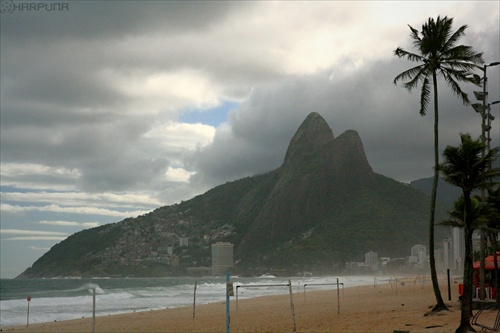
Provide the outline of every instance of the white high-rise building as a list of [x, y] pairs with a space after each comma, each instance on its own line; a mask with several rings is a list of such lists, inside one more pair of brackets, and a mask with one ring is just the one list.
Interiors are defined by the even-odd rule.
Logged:
[[443, 268], [445, 269], [449, 269], [453, 268], [452, 257], [453, 257], [451, 252], [452, 246], [452, 242], [450, 238], [447, 238], [443, 240]]
[[462, 271], [463, 267], [463, 264], [465, 248], [464, 239], [463, 228], [454, 227], [452, 233], [452, 241], [453, 253], [454, 265], [450, 268], [454, 268], [455, 270]]
[[411, 256], [415, 262], [416, 263], [426, 263], [427, 261], [427, 255], [426, 246], [424, 245], [418, 244], [411, 247]]
[[371, 251], [366, 253], [365, 254], [365, 263], [369, 268], [373, 270], [377, 270], [378, 268], [378, 253]]
[[219, 242], [211, 245], [212, 259], [212, 275], [224, 275], [229, 268], [233, 266], [233, 244], [224, 242]]

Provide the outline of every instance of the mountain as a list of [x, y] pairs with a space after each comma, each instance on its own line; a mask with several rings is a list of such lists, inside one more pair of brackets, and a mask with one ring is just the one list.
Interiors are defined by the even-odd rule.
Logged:
[[[442, 203], [449, 210], [454, 210], [454, 202], [459, 199], [462, 194], [461, 188], [451, 185], [447, 183], [441, 178], [438, 183], [437, 194], [437, 201]], [[419, 190], [430, 197], [432, 190], [433, 177], [419, 179], [411, 182], [410, 181], [410, 186]]]
[[[85, 276], [158, 276], [186, 274], [188, 267], [210, 266], [210, 244], [220, 241], [232, 242], [235, 247], [235, 272], [239, 274], [259, 274], [266, 272], [289, 274], [306, 270], [321, 273], [340, 272], [347, 261], [364, 261], [364, 252], [375, 251], [382, 257], [407, 257], [413, 244], [427, 244], [429, 198], [421, 192], [409, 186], [373, 172], [366, 158], [361, 139], [356, 131], [350, 130], [336, 137], [324, 119], [316, 112], [307, 116], [291, 140], [282, 165], [277, 169], [268, 173], [245, 178], [218, 186], [201, 195], [175, 205], [162, 207], [142, 216], [78, 232], [56, 245], [19, 276], [22, 277]], [[445, 218], [445, 210], [438, 205], [437, 219]], [[189, 246], [180, 246], [179, 238], [189, 238]]]

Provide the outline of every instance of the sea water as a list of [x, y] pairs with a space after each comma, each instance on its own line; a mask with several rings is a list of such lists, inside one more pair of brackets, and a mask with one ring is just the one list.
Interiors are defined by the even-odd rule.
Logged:
[[[19, 325], [41, 323], [92, 317], [95, 291], [96, 316], [100, 316], [162, 309], [186, 306], [192, 306], [196, 294], [196, 304], [203, 304], [225, 301], [226, 286], [225, 277], [170, 277], [166, 278], [65, 278], [43, 279], [0, 279], [0, 327]], [[289, 293], [288, 282], [290, 279], [293, 293], [304, 292], [307, 285], [307, 290], [322, 289], [336, 289], [337, 277], [296, 277], [288, 278], [265, 275], [261, 277], [250, 278], [230, 277], [234, 290], [238, 289], [238, 297], [242, 299], [270, 295]], [[373, 284], [376, 279], [372, 276], [350, 276], [338, 278], [340, 288]]]

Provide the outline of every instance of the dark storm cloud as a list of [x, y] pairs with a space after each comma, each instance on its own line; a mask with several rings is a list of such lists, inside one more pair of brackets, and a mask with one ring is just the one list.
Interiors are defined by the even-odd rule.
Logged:
[[[432, 174], [432, 112], [424, 118], [418, 114], [419, 90], [410, 94], [404, 88], [392, 84], [393, 77], [412, 65], [391, 55], [398, 45], [412, 48], [407, 23], [419, 28], [426, 18], [444, 14], [455, 17], [454, 25], [469, 24], [467, 35], [463, 42], [485, 52], [485, 62], [499, 61], [498, 3], [488, 2], [388, 2], [128, 1], [66, 1], [69, 10], [55, 12], [27, 11], [1, 14], [0, 151], [2, 191], [9, 194], [2, 203], [2, 229], [32, 229], [35, 221], [94, 221], [104, 224], [124, 218], [123, 205], [135, 207], [128, 215], [141, 214], [155, 206], [187, 200], [225, 181], [274, 170], [282, 163], [289, 141], [309, 112], [320, 112], [337, 136], [351, 128], [360, 134], [369, 161], [375, 171], [398, 180], [409, 181]], [[458, 132], [468, 132], [477, 137], [480, 132], [480, 117], [464, 105], [440, 82], [440, 117], [441, 147], [459, 142]], [[225, 100], [239, 105], [229, 113], [228, 121], [215, 128], [192, 119], [189, 124], [182, 123], [180, 115], [201, 113], [222, 106]], [[2, 241], [2, 277], [11, 265], [17, 266], [8, 276], [15, 276], [37, 259], [15, 260], [26, 247], [5, 247]], [[499, 99], [500, 67], [488, 69], [490, 101]], [[499, 104], [491, 109], [497, 118], [493, 129], [500, 128]], [[11, 199], [20, 195], [25, 198], [22, 205]], [[28, 208], [44, 206], [44, 211]], [[471, 94], [474, 87], [463, 87]]]
[[[229, 15], [235, 7], [241, 9], [244, 4], [236, 4], [232, 2], [178, 1], [122, 1], [118, 4], [114, 1], [68, 1], [68, 10], [56, 12], [34, 11], [21, 11], [6, 15], [2, 15], [2, 30], [6, 37], [20, 43], [44, 40], [50, 41], [56, 38], [99, 39], [113, 38], [135, 34], [149, 33], [155, 30], [160, 30], [171, 33], [188, 33], [192, 31], [209, 29], [211, 25]], [[51, 23], [47, 24], [48, 19]]]
[[[397, 74], [407, 68], [409, 64], [397, 59], [381, 61], [370, 64], [351, 75], [330, 80], [329, 76], [332, 71], [339, 76], [343, 75], [341, 70], [334, 69], [314, 75], [297, 77], [255, 90], [248, 101], [242, 104], [239, 110], [230, 115], [231, 126], [217, 130], [213, 144], [197, 156], [197, 166], [201, 171], [194, 179], [211, 179], [215, 182], [270, 171], [282, 164], [290, 139], [309, 112], [319, 112], [329, 124], [336, 137], [350, 129], [356, 130], [362, 139], [367, 157], [374, 171], [395, 179], [407, 182], [432, 175], [433, 157], [433, 124], [434, 118], [432, 108], [428, 115], [420, 117], [419, 110], [420, 93], [418, 89], [411, 94], [400, 85], [396, 86], [391, 82]], [[480, 134], [480, 117], [451, 93], [445, 83], [440, 81], [440, 147], [459, 144], [459, 133], [468, 132], [477, 138]], [[481, 89], [472, 85], [462, 85], [463, 90], [470, 93], [473, 99], [472, 91]], [[490, 88], [498, 90], [498, 83], [491, 81]], [[493, 145], [498, 145], [498, 136], [493, 140]]]

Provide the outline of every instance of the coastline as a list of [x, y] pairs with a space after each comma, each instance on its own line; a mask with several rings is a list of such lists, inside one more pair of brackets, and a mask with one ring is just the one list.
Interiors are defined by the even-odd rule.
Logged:
[[[423, 286], [416, 283], [386, 283], [377, 285], [350, 287], [340, 290], [337, 299], [337, 290], [308, 290], [306, 294], [299, 292], [293, 292], [293, 318], [290, 295], [274, 295], [239, 300], [237, 310], [235, 297], [230, 298], [230, 331], [235, 332], [292, 332], [294, 328], [294, 317], [296, 332], [454, 332], [459, 325], [460, 309], [456, 282], [451, 285], [451, 301], [447, 301], [447, 285], [441, 286], [443, 296], [450, 310], [431, 316], [423, 316], [435, 303], [432, 288], [429, 284]], [[95, 332], [225, 332], [225, 302], [197, 305], [193, 319], [193, 306], [118, 315], [95, 317]], [[3, 332], [92, 332], [92, 317], [51, 323], [35, 324], [28, 326], [1, 327]]]

